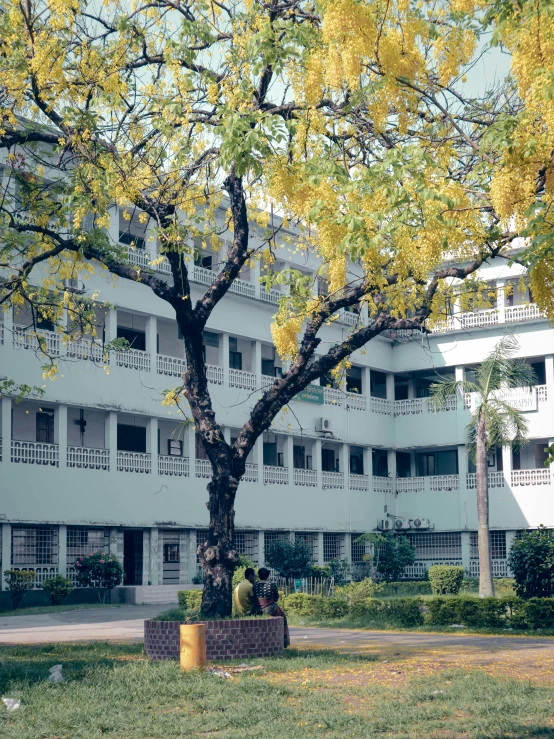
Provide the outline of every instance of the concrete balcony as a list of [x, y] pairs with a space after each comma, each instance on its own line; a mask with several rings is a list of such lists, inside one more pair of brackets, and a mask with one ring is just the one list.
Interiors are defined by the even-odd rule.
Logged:
[[122, 472], [128, 472], [146, 474], [151, 474], [151, 455], [148, 453], [121, 451], [117, 451], [117, 471]]
[[219, 385], [224, 385], [224, 372], [223, 367], [208, 364], [206, 367], [206, 373], [208, 382]]
[[199, 478], [208, 479], [212, 478], [212, 472], [211, 463], [207, 460], [199, 459], [195, 459], [195, 477]]
[[109, 471], [110, 467], [109, 449], [104, 449], [87, 447], [67, 446], [67, 467], [74, 468]]
[[109, 364], [109, 356], [104, 356], [104, 348], [101, 342], [96, 341], [84, 338], [68, 341], [65, 350], [66, 356], [76, 359], [98, 363]]
[[317, 471], [308, 469], [293, 469], [293, 481], [294, 485], [298, 486], [309, 487], [318, 487], [317, 475]]
[[42, 351], [51, 356], [58, 356], [60, 352], [60, 346], [59, 333], [53, 331], [43, 330], [39, 330], [35, 331], [26, 327], [14, 325], [13, 332], [13, 348], [28, 350], [35, 352]]
[[[436, 492], [458, 490], [459, 486], [459, 475], [435, 475], [437, 476], [396, 478], [388, 493], [394, 491], [398, 493], [413, 493], [429, 491]], [[375, 481], [384, 478], [374, 478]]]
[[255, 483], [259, 482], [258, 465], [253, 463], [247, 463], [246, 466], [245, 472], [242, 479], [243, 482]]
[[158, 354], [156, 363], [157, 373], [166, 376], [181, 377], [186, 371], [187, 366], [185, 358], [182, 358]]
[[324, 471], [322, 473], [322, 485], [323, 489], [344, 489], [344, 473], [340, 472]]
[[367, 475], [360, 475], [351, 473], [349, 476], [349, 490], [367, 491], [369, 486], [369, 479]]
[[150, 372], [151, 368], [151, 358], [148, 352], [136, 349], [128, 349], [128, 350], [116, 352], [116, 366], [141, 371], [145, 371]]
[[288, 468], [269, 465], [264, 465], [263, 472], [264, 470], [264, 484], [268, 484], [289, 485], [289, 477]]
[[189, 459], [185, 457], [162, 455], [158, 455], [158, 474], [179, 477], [189, 477], [190, 471]]
[[58, 444], [53, 444], [37, 442], [15, 440], [11, 439], [11, 462], [16, 463], [47, 466], [59, 466], [59, 448]]
[[550, 468], [539, 468], [537, 469], [528, 469], [512, 470], [511, 475], [511, 486], [514, 487], [523, 486], [550, 485], [552, 480], [552, 473]]
[[256, 374], [242, 370], [232, 369], [229, 369], [229, 386], [231, 387], [240, 388], [252, 391], [256, 390], [259, 386], [259, 382]]

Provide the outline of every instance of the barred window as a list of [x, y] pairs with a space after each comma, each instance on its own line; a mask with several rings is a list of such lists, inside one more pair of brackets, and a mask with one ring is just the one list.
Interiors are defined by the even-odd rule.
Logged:
[[405, 535], [415, 548], [415, 557], [416, 561], [421, 560], [446, 559], [461, 559], [462, 554], [461, 549], [461, 532], [444, 532], [442, 533], [408, 533]]
[[58, 565], [58, 527], [50, 526], [43, 527], [25, 526], [12, 527], [11, 557], [12, 565], [17, 566]]
[[290, 536], [288, 532], [280, 532], [270, 531], [264, 533], [264, 559], [267, 560], [269, 549], [274, 542], [279, 541], [290, 541]]
[[241, 554], [250, 558], [254, 564], [258, 564], [258, 550], [259, 536], [258, 532], [244, 531], [235, 531], [235, 537], [234, 544], [237, 551]]
[[325, 563], [329, 562], [336, 559], [339, 560], [344, 557], [344, 535], [335, 533], [324, 533], [323, 538], [323, 559]]
[[[198, 546], [204, 543], [208, 534], [208, 530], [196, 530], [196, 544], [195, 551], [197, 552]], [[196, 563], [198, 568], [202, 567], [201, 566], [199, 555], [196, 552]]]
[[310, 547], [311, 551], [311, 560], [314, 564], [318, 562], [318, 556], [319, 552], [318, 549], [319, 537], [317, 533], [310, 533], [302, 532], [295, 534], [295, 541], [299, 541], [305, 543]]
[[355, 541], [359, 538], [360, 534], [354, 534], [353, 532], [351, 539], [351, 560], [353, 564], [360, 564], [365, 561], [364, 558], [367, 552], [369, 546], [367, 542], [364, 541], [360, 542]]
[[[491, 559], [506, 559], [507, 554], [506, 541], [506, 531], [491, 531], [490, 534]], [[479, 559], [478, 548], [478, 532], [471, 532], [470, 545], [470, 555], [471, 559]]]
[[72, 565], [78, 557], [93, 553], [99, 551], [109, 551], [109, 533], [108, 529], [67, 526], [67, 561], [69, 565]]

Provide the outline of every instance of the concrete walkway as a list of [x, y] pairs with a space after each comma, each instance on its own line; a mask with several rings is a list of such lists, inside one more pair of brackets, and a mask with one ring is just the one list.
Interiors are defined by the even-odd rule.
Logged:
[[[29, 644], [40, 644], [57, 642], [104, 641], [143, 641], [143, 621], [167, 609], [168, 605], [142, 605], [78, 610], [39, 615], [0, 617], [0, 645]], [[293, 644], [346, 648], [360, 648], [366, 646], [387, 647], [468, 647], [491, 651], [499, 649], [516, 651], [530, 649], [546, 650], [554, 655], [554, 638], [468, 635], [457, 632], [453, 634], [439, 634], [396, 632], [380, 632], [333, 629], [291, 627], [291, 640]]]

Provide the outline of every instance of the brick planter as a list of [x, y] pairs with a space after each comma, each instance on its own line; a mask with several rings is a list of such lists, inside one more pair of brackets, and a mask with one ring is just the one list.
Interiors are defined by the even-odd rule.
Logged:
[[[230, 660], [257, 657], [266, 657], [281, 653], [284, 648], [284, 622], [280, 616], [270, 618], [259, 618], [228, 620], [206, 621], [206, 636], [207, 660]], [[181, 622], [144, 620], [144, 646], [147, 656], [153, 660], [178, 660], [180, 656], [179, 642]]]

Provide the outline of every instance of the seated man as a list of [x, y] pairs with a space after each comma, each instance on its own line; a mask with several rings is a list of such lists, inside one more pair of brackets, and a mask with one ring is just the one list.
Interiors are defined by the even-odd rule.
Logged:
[[256, 581], [256, 576], [253, 568], [246, 568], [244, 575], [245, 579], [240, 583], [236, 587], [233, 594], [233, 601], [235, 609], [239, 615], [244, 616], [259, 615], [261, 611], [258, 601], [253, 591], [253, 586]]

